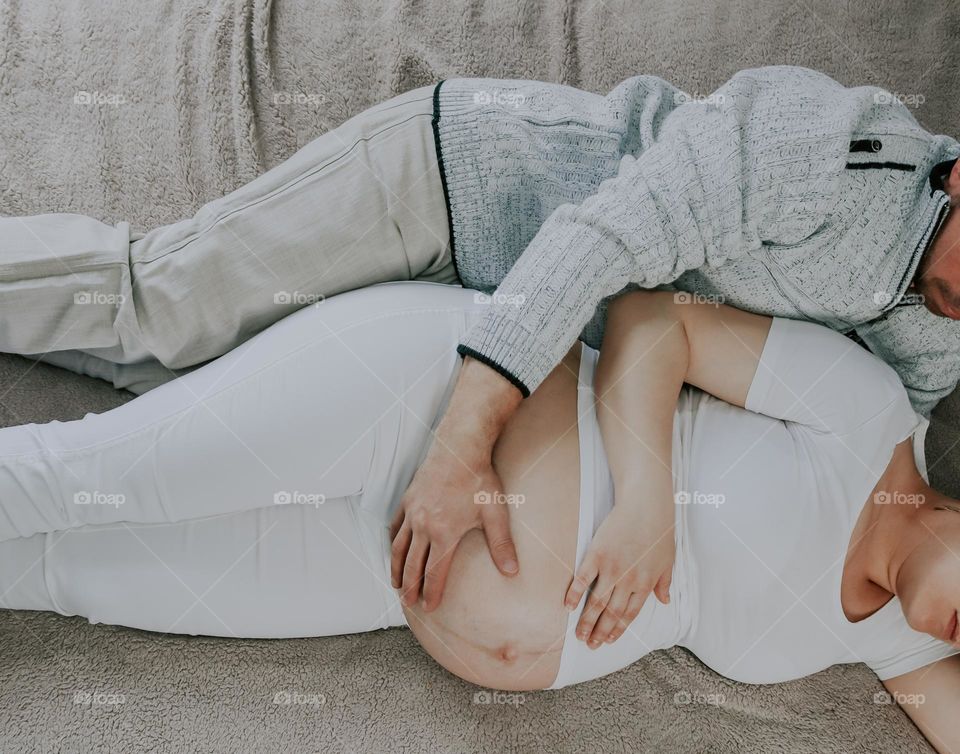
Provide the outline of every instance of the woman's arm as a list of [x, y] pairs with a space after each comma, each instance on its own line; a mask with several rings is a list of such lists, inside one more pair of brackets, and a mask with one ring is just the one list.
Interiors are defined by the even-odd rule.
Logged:
[[598, 530], [568, 591], [565, 604], [576, 606], [585, 590], [596, 580], [578, 626], [578, 635], [594, 646], [617, 639], [637, 615], [651, 590], [665, 602], [673, 563], [672, 422], [679, 390], [685, 381], [729, 403], [776, 418], [805, 425], [816, 432], [841, 438], [888, 411], [899, 411], [898, 421], [909, 423], [913, 417], [905, 390], [893, 369], [843, 335], [813, 323], [754, 314], [698, 300], [686, 293], [637, 291], [622, 295], [611, 303], [596, 378], [597, 414], [614, 484], [617, 505]]
[[908, 673], [883, 681], [884, 686], [936, 750], [942, 754], [960, 751], [960, 719], [957, 715], [957, 709], [960, 704], [960, 655], [954, 655]]
[[727, 307], [693, 303], [687, 294], [639, 291], [618, 297], [610, 306], [595, 382], [597, 417], [614, 483], [616, 507], [601, 525], [567, 593], [567, 608], [575, 607], [592, 582], [597, 581], [578, 625], [578, 636], [592, 647], [617, 640], [636, 617], [652, 590], [661, 602], [667, 604], [674, 556], [674, 505], [671, 450], [673, 418], [682, 384], [688, 381], [736, 405], [744, 404], [772, 319]]

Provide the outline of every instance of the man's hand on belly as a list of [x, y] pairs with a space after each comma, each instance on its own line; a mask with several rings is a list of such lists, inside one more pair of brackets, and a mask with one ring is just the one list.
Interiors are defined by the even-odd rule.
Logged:
[[391, 526], [391, 578], [393, 587], [400, 590], [403, 603], [409, 606], [416, 602], [422, 592], [424, 610], [433, 610], [440, 602], [454, 554], [461, 539], [471, 529], [482, 528], [493, 560], [503, 575], [514, 576], [519, 569], [516, 551], [510, 531], [508, 506], [503, 504], [502, 483], [492, 466], [492, 449], [508, 419], [522, 399], [518, 389], [486, 365], [466, 357], [449, 405], [429, 451], [406, 491]]

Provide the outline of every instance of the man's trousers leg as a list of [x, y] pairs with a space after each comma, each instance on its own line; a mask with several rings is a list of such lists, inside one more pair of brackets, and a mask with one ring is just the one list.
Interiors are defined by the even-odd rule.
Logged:
[[111, 226], [85, 216], [62, 214], [0, 218], [0, 351], [37, 356], [140, 392], [227, 351], [294, 310], [338, 293], [380, 282], [413, 279], [458, 283], [450, 251], [448, 222], [431, 125], [433, 85], [416, 89], [366, 110], [304, 146], [289, 159], [234, 192], [203, 206], [193, 217], [132, 238], [126, 222]]

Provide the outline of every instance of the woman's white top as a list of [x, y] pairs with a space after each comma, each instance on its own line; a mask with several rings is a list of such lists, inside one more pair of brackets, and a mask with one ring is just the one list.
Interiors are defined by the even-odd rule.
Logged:
[[[890, 460], [895, 444], [912, 435], [917, 468], [925, 479], [924, 437], [928, 422], [914, 410], [894, 370], [843, 335], [811, 323], [775, 317], [743, 409], [689, 386], [682, 390], [674, 420], [673, 455], [677, 550], [669, 606], [651, 596], [628, 631], [616, 642], [591, 651], [573, 633], [586, 600], [570, 615], [556, 688], [598, 677], [628, 665], [651, 651], [676, 645], [688, 648], [713, 670], [735, 680], [752, 683], [782, 682], [809, 675], [837, 663], [864, 662], [882, 679], [893, 678], [959, 651], [908, 626], [896, 597], [867, 619], [852, 624], [844, 616], [840, 600], [840, 579], [851, 533], [862, 508]], [[592, 404], [596, 351], [584, 345], [580, 373], [581, 513], [576, 564], [580, 564], [592, 534], [613, 505], [613, 486]], [[916, 504], [912, 499], [896, 499], [889, 504]]]

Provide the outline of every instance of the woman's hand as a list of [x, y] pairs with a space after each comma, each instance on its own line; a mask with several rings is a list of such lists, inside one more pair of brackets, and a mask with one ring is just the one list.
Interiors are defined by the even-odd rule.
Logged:
[[675, 554], [673, 505], [645, 506], [626, 501], [621, 505], [616, 505], [598, 529], [566, 595], [565, 604], [568, 609], [575, 610], [588, 586], [594, 583], [576, 630], [577, 636], [592, 648], [616, 641], [637, 616], [652, 591], [663, 604], [669, 603], [669, 591]]

